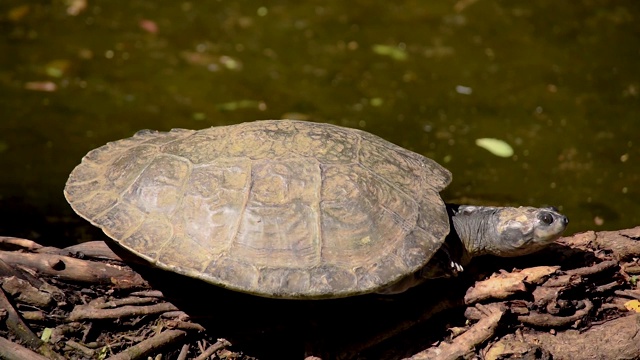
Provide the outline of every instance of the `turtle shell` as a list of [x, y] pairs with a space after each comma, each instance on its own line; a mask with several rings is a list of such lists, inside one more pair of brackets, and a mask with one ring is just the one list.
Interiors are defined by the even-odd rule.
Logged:
[[66, 199], [78, 214], [100, 228], [121, 246], [159, 267], [227, 288], [257, 295], [278, 298], [335, 298], [371, 292], [384, 288], [423, 267], [440, 247], [449, 231], [448, 215], [439, 193], [451, 180], [451, 173], [431, 159], [402, 148], [364, 131], [327, 124], [287, 120], [266, 120], [198, 130], [173, 129], [169, 132], [141, 131], [129, 138], [109, 143], [88, 153], [70, 175], [64, 191]]

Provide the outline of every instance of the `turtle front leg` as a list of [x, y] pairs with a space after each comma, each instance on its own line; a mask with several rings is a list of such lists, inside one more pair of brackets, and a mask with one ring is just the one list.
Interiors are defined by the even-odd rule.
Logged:
[[426, 266], [419, 270], [417, 273], [421, 278], [426, 279], [444, 278], [455, 277], [460, 273], [464, 271], [464, 268], [459, 260], [451, 254], [451, 250], [448, 244], [446, 242], [436, 253]]
[[389, 295], [401, 293], [424, 282], [429, 279], [444, 278], [454, 277], [465, 270], [463, 266], [455, 260], [451, 255], [446, 244], [444, 244], [436, 253], [427, 264], [426, 266], [415, 272], [403, 278], [399, 281], [390, 286], [378, 291], [377, 293]]

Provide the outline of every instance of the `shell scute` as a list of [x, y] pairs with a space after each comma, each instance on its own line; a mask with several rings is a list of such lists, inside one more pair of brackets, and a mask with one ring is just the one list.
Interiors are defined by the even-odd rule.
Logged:
[[270, 120], [193, 131], [177, 129], [170, 132], [146, 131], [91, 151], [71, 174], [65, 189], [65, 196], [76, 212], [104, 230], [106, 234], [133, 252], [160, 267], [229, 288], [263, 296], [289, 298], [323, 298], [340, 297], [376, 291], [396, 282], [424, 266], [439, 248], [449, 230], [447, 212], [438, 192], [451, 182], [451, 174], [434, 161], [399, 147], [369, 133], [332, 125], [298, 121]]

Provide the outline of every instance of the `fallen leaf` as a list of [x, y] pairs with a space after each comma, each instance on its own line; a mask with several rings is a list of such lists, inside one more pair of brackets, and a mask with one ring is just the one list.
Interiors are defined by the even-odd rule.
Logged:
[[255, 109], [262, 110], [266, 109], [266, 105], [262, 102], [251, 100], [240, 100], [238, 101], [230, 102], [218, 104], [216, 107], [222, 111], [233, 111], [241, 109], [247, 109], [251, 108]]
[[506, 158], [512, 156], [514, 152], [513, 148], [506, 142], [502, 140], [493, 138], [480, 138], [475, 141], [476, 145], [487, 150], [493, 154], [497, 156]]
[[69, 60], [59, 59], [57, 60], [53, 60], [46, 64], [45, 68], [45, 72], [50, 76], [56, 78], [61, 78], [69, 69], [71, 64]]
[[388, 56], [397, 61], [402, 61], [407, 59], [407, 54], [405, 50], [395, 46], [384, 45], [382, 44], [377, 44], [372, 47], [373, 52], [379, 55]]
[[640, 301], [638, 300], [630, 300], [624, 304], [625, 308], [626, 308], [630, 311], [636, 311], [634, 312], [640, 313]]
[[51, 337], [53, 330], [54, 329], [46, 327], [48, 328], [44, 328], [41, 336], [41, 340], [46, 343], [47, 342], [48, 342]]

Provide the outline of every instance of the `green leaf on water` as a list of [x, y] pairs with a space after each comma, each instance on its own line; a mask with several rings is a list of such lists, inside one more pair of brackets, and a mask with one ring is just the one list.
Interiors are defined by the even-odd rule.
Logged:
[[375, 98], [371, 98], [370, 101], [370, 105], [374, 107], [379, 107], [383, 105], [384, 104], [384, 100], [381, 98], [377, 97]]
[[61, 59], [58, 60], [53, 60], [49, 62], [45, 65], [45, 70], [46, 74], [52, 77], [56, 78], [60, 78], [64, 76], [68, 71], [72, 63], [69, 60]]
[[243, 109], [257, 109], [262, 110], [263, 104], [262, 102], [251, 100], [240, 100], [238, 101], [230, 102], [218, 104], [216, 106], [219, 110], [224, 111], [233, 111]]
[[480, 138], [476, 140], [476, 145], [487, 150], [493, 154], [497, 156], [506, 158], [510, 157], [514, 154], [514, 150], [509, 144], [502, 140], [493, 138]]
[[206, 114], [202, 112], [196, 112], [192, 114], [192, 116], [193, 120], [200, 121], [206, 120]]
[[401, 48], [393, 46], [385, 45], [381, 44], [377, 44], [372, 47], [373, 52], [379, 55], [388, 56], [397, 61], [402, 61], [407, 59], [407, 54], [405, 50]]

